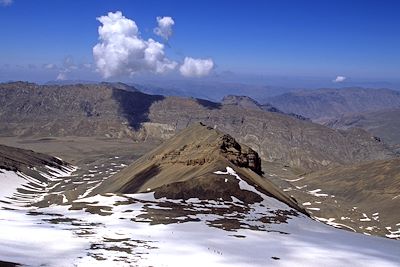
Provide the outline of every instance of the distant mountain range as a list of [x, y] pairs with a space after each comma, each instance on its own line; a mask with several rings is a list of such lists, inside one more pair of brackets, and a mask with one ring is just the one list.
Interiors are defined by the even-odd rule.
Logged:
[[227, 95], [245, 95], [257, 100], [257, 101], [262, 102], [268, 97], [277, 95], [294, 90], [294, 88], [292, 87], [270, 86], [266, 85], [232, 82], [204, 81], [182, 80], [172, 80], [172, 81], [135, 83], [131, 84], [143, 92], [150, 94], [159, 94], [167, 96], [171, 96], [192, 97], [205, 99], [213, 101], [221, 101], [221, 99]]
[[342, 89], [323, 89], [291, 92], [268, 98], [266, 102], [287, 113], [295, 113], [311, 119], [314, 121], [322, 122], [330, 119], [339, 117], [345, 114], [367, 112], [391, 108], [396, 108], [400, 107], [400, 92], [387, 89], [344, 88]]

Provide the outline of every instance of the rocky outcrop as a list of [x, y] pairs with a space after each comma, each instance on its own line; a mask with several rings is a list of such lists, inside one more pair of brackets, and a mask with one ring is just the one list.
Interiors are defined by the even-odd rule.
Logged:
[[248, 168], [252, 170], [258, 174], [262, 175], [261, 163], [261, 159], [257, 152], [246, 146], [242, 148], [242, 146], [238, 143], [237, 143], [235, 139], [229, 135], [223, 135], [219, 141], [219, 146], [221, 150], [222, 155], [234, 164], [240, 167], [244, 167]]
[[262, 110], [262, 108], [260, 104], [258, 102], [251, 98], [247, 96], [240, 96], [232, 95], [228, 95], [224, 97], [221, 102], [222, 105], [230, 105], [239, 106], [243, 108], [248, 109]]
[[[237, 166], [251, 169], [256, 173], [262, 175], [261, 163], [261, 159], [258, 154], [258, 153], [249, 147], [244, 145], [240, 145], [232, 136], [226, 134], [222, 134], [211, 142], [205, 143], [197, 143], [193, 141], [183, 145], [181, 147], [162, 153], [152, 156], [156, 160], [163, 164], [181, 164], [189, 166], [199, 166], [213, 162], [220, 154], [222, 156]], [[210, 131], [215, 131], [214, 129], [203, 124], [199, 123], [198, 125], [207, 129]]]

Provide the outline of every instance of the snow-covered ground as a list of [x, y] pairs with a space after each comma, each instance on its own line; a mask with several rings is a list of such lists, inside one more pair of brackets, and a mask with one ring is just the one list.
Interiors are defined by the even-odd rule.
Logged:
[[16, 206], [25, 206], [40, 200], [53, 188], [49, 186], [51, 182], [56, 184], [65, 177], [70, 176], [77, 168], [74, 166], [64, 166], [60, 169], [48, 166], [44, 166], [48, 169], [48, 172], [44, 172], [40, 171], [35, 168], [31, 168], [44, 178], [48, 181], [44, 182], [29, 176], [21, 172], [17, 171], [16, 172], [7, 170], [0, 169], [0, 207], [5, 207], [11, 204], [10, 208], [16, 208]]
[[236, 198], [231, 201], [203, 201], [195, 198], [186, 200], [155, 199], [152, 192], [142, 194], [120, 195], [110, 194], [79, 199], [70, 205], [55, 205], [45, 208], [28, 207], [14, 210], [0, 208], [0, 260], [21, 263], [30, 266], [166, 266], [360, 266], [400, 266], [400, 242], [382, 238], [366, 236], [337, 229], [313, 220], [306, 216], [295, 212], [283, 203], [264, 195], [237, 175], [233, 169], [228, 169], [217, 173], [235, 176], [242, 190], [249, 190], [263, 196], [263, 202], [246, 205]]

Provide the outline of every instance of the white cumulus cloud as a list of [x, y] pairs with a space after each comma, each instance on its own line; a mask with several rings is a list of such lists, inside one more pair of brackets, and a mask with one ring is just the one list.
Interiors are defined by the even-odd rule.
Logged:
[[171, 17], [165, 16], [167, 17], [159, 17], [155, 18], [157, 19], [158, 26], [154, 29], [154, 33], [159, 36], [165, 39], [166, 40], [168, 40], [170, 36], [171, 36], [173, 32], [172, 28], [175, 23], [173, 19]]
[[52, 63], [47, 63], [49, 64], [45, 64], [42, 66], [46, 69], [51, 69], [49, 70], [57, 69], [57, 65], [56, 65]]
[[12, 4], [13, 2], [13, 0], [0, 0], [0, 5], [4, 6], [8, 6]]
[[332, 81], [335, 83], [339, 83], [344, 82], [347, 78], [344, 76], [338, 76]]
[[56, 78], [56, 80], [66, 80], [68, 79], [68, 75], [72, 72], [79, 69], [77, 65], [75, 64], [73, 59], [72, 56], [69, 56], [65, 57], [62, 65], [59, 69], [59, 72]]
[[185, 57], [183, 64], [180, 66], [179, 70], [182, 75], [188, 77], [202, 77], [208, 75], [212, 70], [214, 66], [214, 63], [212, 59], [196, 59], [189, 57]]
[[132, 75], [138, 72], [147, 71], [158, 73], [163, 73], [176, 68], [177, 62], [170, 60], [165, 56], [164, 45], [151, 39], [145, 40], [141, 38], [138, 27], [134, 21], [123, 16], [121, 11], [114, 12], [109, 12], [106, 16], [102, 16], [96, 19], [102, 24], [98, 29], [99, 37], [99, 42], [93, 48], [94, 61], [98, 72], [100, 72], [104, 78], [108, 78], [115, 76]]
[[62, 81], [67, 80], [67, 74], [70, 72], [66, 71], [62, 71], [57, 75], [56, 80], [58, 81]]

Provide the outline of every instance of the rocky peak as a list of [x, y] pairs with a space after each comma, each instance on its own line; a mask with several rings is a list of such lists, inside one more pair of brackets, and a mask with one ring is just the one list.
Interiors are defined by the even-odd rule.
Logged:
[[134, 87], [121, 82], [102, 82], [101, 85], [103, 85], [107, 87], [110, 87], [114, 89], [118, 89], [133, 92], [139, 92], [139, 90]]
[[221, 154], [231, 162], [236, 165], [240, 167], [244, 167], [248, 168], [252, 170], [258, 174], [262, 175], [261, 160], [257, 152], [246, 146], [242, 146], [238, 143], [237, 143], [235, 139], [229, 135], [225, 134], [219, 138], [219, 145]]
[[228, 95], [223, 98], [221, 103], [224, 105], [232, 105], [239, 106], [246, 109], [253, 109], [260, 110], [262, 109], [260, 104], [255, 100], [247, 96], [240, 96], [232, 95]]
[[227, 134], [224, 134], [212, 128], [201, 123], [198, 123], [184, 130], [185, 134], [182, 134], [183, 140], [178, 140], [158, 153], [151, 156], [151, 160], [156, 160], [158, 164], [182, 164], [188, 166], [199, 166], [218, 161], [221, 156], [237, 166], [248, 168], [258, 174], [262, 175], [261, 160], [257, 152], [244, 145], [240, 145], [233, 137]]

